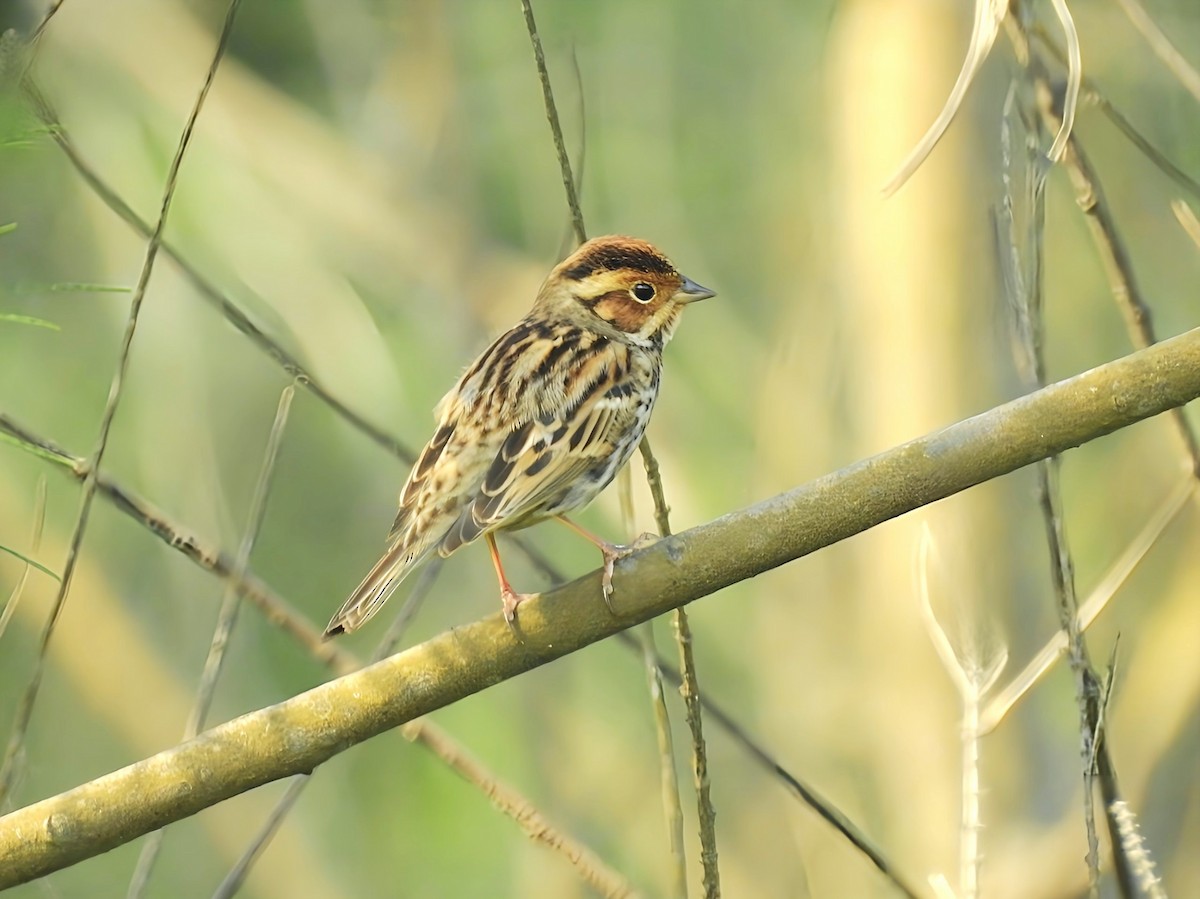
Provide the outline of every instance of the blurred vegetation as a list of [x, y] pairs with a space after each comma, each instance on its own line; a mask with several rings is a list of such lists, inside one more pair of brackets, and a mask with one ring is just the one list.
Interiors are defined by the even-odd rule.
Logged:
[[[712, 3], [540, 3], [535, 5], [591, 231], [648, 237], [720, 297], [690, 311], [668, 354], [665, 386], [650, 430], [678, 531], [1020, 394], [991, 218], [1004, 199], [1000, 137], [1005, 92], [1020, 73], [1003, 35], [949, 134], [901, 193], [885, 201], [879, 190], [942, 106], [967, 44], [970, 10], [945, 2], [756, 3], [752, 13]], [[166, 238], [347, 405], [415, 449], [430, 435], [432, 406], [486, 340], [521, 315], [568, 239], [566, 206], [524, 26], [517, 4], [277, 1], [244, 4], [181, 176]], [[702, 687], [868, 833], [911, 881], [958, 871], [960, 707], [922, 621], [914, 573], [922, 526], [938, 546], [930, 597], [947, 630], [1008, 651], [1004, 684], [1056, 629], [1046, 543], [1029, 472], [1018, 472], [693, 605], [691, 614]], [[175, 744], [184, 728], [223, 586], [101, 500], [94, 510], [9, 805], [23, 805]], [[0, 411], [82, 456], [92, 451], [145, 241], [99, 202], [12, 84], [0, 98]], [[248, 879], [245, 896], [587, 896], [567, 861], [535, 843], [439, 761], [397, 738], [381, 737], [324, 765]], [[278, 397], [290, 379], [218, 314], [169, 260], [160, 258], [148, 291], [104, 470], [228, 552], [238, 546]], [[492, 769], [649, 895], [665, 893], [669, 866], [645, 673], [635, 655], [607, 642], [457, 704], [434, 717]], [[1116, 769], [1171, 896], [1200, 895], [1200, 604], [1200, 513], [1193, 496], [1088, 633], [1094, 658], [1105, 659], [1120, 634], [1119, 668], [1107, 720]], [[84, 157], [145, 220], [157, 216], [165, 173], [226, 12], [217, 0], [67, 0], [43, 34], [32, 73]], [[380, 551], [406, 466], [301, 389], [293, 405], [252, 570], [321, 624]], [[1071, 674], [1060, 665], [982, 742], [983, 896], [1080, 896], [1086, 888], [1077, 723]], [[847, 843], [711, 726], [707, 728], [724, 887], [729, 896], [888, 896], [890, 887]], [[1183, 478], [1187, 463], [1169, 422], [1160, 418], [1079, 449], [1063, 461], [1065, 516], [1081, 596], [1087, 595]], [[1163, 337], [1197, 326], [1200, 254], [1169, 210], [1179, 189], [1086, 104], [1077, 122]], [[1128, 352], [1130, 341], [1065, 176], [1052, 169], [1047, 186], [1046, 283], [1048, 376], [1058, 379]], [[1200, 109], [1113, 4], [1074, 4], [1087, 77], [1174, 163], [1200, 176]], [[286, 788], [276, 783], [170, 828], [147, 895], [210, 895]], [[276, 702], [329, 676], [321, 663], [250, 608], [238, 622], [210, 721]], [[58, 572], [78, 509], [79, 485], [36, 456], [0, 442], [0, 544], [28, 553], [40, 476], [49, 479], [40, 561]], [[405, 639], [409, 643], [494, 610], [498, 599], [485, 551], [473, 547], [449, 560]], [[7, 737], [56, 584], [35, 574], [0, 645], [0, 733]], [[123, 895], [140, 848], [134, 843], [48, 879], [60, 896]], [[1200, 17], [1187, 2], [1158, 2], [1151, 11], [1187, 58], [1200, 65]], [[572, 576], [595, 567], [594, 551], [557, 527], [525, 534]], [[700, 883], [682, 706], [672, 698], [693, 878]], [[581, 520], [598, 533], [620, 536], [616, 497], [606, 494]], [[0, 6], [0, 29], [36, 25], [46, 4]], [[512, 549], [506, 550], [517, 587], [540, 590], [545, 578]], [[654, 526], [640, 467], [634, 474], [638, 532]], [[0, 553], [0, 597], [9, 597], [23, 565]], [[381, 625], [347, 641], [365, 658], [386, 628]]]

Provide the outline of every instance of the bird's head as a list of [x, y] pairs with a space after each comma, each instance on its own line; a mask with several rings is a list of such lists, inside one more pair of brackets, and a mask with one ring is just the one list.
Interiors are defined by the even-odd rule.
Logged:
[[590, 329], [641, 345], [664, 345], [671, 335], [686, 304], [714, 296], [715, 292], [680, 274], [666, 256], [647, 241], [623, 236], [606, 236], [588, 240], [552, 271], [539, 293], [535, 308], [545, 313], [559, 315]]

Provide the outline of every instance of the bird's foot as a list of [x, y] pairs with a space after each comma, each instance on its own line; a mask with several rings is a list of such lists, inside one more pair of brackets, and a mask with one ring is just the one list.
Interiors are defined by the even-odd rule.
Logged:
[[597, 544], [603, 555], [604, 561], [602, 579], [602, 592], [605, 603], [611, 614], [616, 614], [611, 601], [611, 597], [614, 591], [612, 580], [614, 573], [614, 567], [616, 562], [658, 541], [658, 536], [650, 533], [643, 533], [630, 544], [625, 545], [602, 542]]
[[501, 589], [502, 608], [505, 620], [512, 626], [516, 618], [516, 611], [519, 605], [525, 601], [537, 595], [536, 593], [518, 593], [506, 584]]

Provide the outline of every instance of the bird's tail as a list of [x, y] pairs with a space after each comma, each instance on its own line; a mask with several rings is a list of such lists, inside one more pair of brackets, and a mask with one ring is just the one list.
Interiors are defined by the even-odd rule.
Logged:
[[356, 630], [376, 614], [407, 575], [427, 554], [428, 548], [415, 547], [398, 540], [379, 560], [331, 619], [324, 633], [324, 639]]

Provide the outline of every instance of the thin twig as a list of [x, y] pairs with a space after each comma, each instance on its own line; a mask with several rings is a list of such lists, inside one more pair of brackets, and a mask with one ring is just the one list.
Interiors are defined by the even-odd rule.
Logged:
[[[1093, 804], [1094, 759], [1100, 747], [1097, 723], [1098, 715], [1096, 680], [1079, 624], [1073, 560], [1067, 540], [1059, 480], [1059, 456], [1050, 456], [1037, 464], [1037, 493], [1045, 527], [1051, 563], [1051, 574], [1060, 626], [1066, 635], [1069, 663], [1075, 679], [1080, 735], [1080, 755], [1083, 774], [1083, 808], [1087, 842], [1087, 863], [1090, 895], [1099, 896], [1099, 847]], [[1044, 333], [1044, 171], [1033, 156], [1029, 161], [1026, 174], [1032, 208], [1027, 245], [1029, 275], [1018, 282], [1018, 294], [1010, 299], [1016, 310], [1017, 362], [1032, 388], [1045, 384]], [[1058, 131], [1067, 155], [1076, 152], [1075, 143], [1066, 125], [1060, 122]], [[1044, 91], [1038, 90], [1042, 119], [1048, 130], [1053, 128]], [[1028, 60], [1030, 74], [1037, 80], [1032, 60]], [[1021, 25], [1010, 26], [1010, 34], [1020, 31]]]
[[[1139, 532], [1080, 606], [1077, 627], [1082, 632], [1087, 630], [1144, 558], [1187, 504], [1188, 500], [1200, 494], [1200, 483], [1189, 474], [1183, 476]], [[980, 727], [983, 733], [989, 733], [999, 725], [1015, 705], [1023, 699], [1067, 650], [1066, 632], [1058, 630], [1016, 676], [994, 695], [983, 710]]]
[[[1122, 899], [1141, 899], [1142, 894], [1138, 887], [1138, 860], [1123, 837], [1124, 833], [1123, 824], [1119, 810], [1125, 803], [1119, 789], [1110, 754], [1106, 751], [1108, 707], [1115, 678], [1116, 657], [1120, 634], [1114, 643], [1104, 682], [1101, 686], [1093, 738], [1094, 755], [1093, 759], [1102, 787], [1104, 798], [1103, 810], [1108, 831], [1118, 891]], [[1145, 850], [1144, 857], [1149, 859], [1149, 852]]]
[[[981, 809], [980, 746], [981, 736], [979, 709], [983, 698], [995, 683], [1007, 661], [1007, 650], [1003, 648], [988, 657], [984, 656], [985, 647], [972, 641], [956, 649], [934, 611], [930, 581], [930, 571], [936, 549], [931, 531], [926, 523], [922, 530], [918, 545], [918, 588], [921, 617], [939, 658], [960, 697], [963, 713], [960, 732], [962, 782], [960, 863], [958, 899], [977, 899], [982, 858], [980, 835], [983, 829]], [[936, 889], [954, 895], [942, 876]]]
[[53, 17], [61, 8], [65, 0], [53, 0], [50, 6], [30, 37], [30, 43], [35, 44], [40, 38]]
[[1127, 896], [1136, 899], [1167, 899], [1167, 895], [1157, 874], [1153, 857], [1140, 831], [1135, 814], [1122, 799], [1109, 806], [1109, 818], [1113, 823], [1115, 831], [1113, 838], [1123, 848], [1123, 854], [1130, 862], [1131, 882], [1121, 884]]
[[504, 782], [487, 771], [464, 747], [444, 742], [444, 734], [435, 733], [427, 722], [417, 721], [403, 727], [401, 731], [406, 738], [420, 740], [467, 782], [483, 788], [496, 807], [513, 817], [521, 828], [534, 840], [565, 856], [590, 885], [605, 898], [632, 897], [637, 894], [623, 876], [609, 867], [585, 846], [549, 825], [533, 805]]
[[[225, 658], [227, 646], [241, 606], [242, 594], [234, 585], [244, 579], [249, 569], [249, 561], [264, 518], [272, 476], [295, 391], [294, 385], [287, 385], [281, 394], [248, 511], [248, 520], [236, 558], [232, 577], [226, 583], [208, 653], [202, 671], [193, 707], [185, 724], [182, 740], [192, 739], [203, 727], [209, 711]], [[165, 830], [159, 829], [149, 836], [142, 849], [126, 895], [131, 899], [137, 899], [144, 894], [164, 839]]]
[[[1080, 100], [1099, 109], [1126, 138], [1153, 164], [1185, 191], [1200, 199], [1200, 184], [1174, 163], [1133, 125], [1131, 121], [1109, 100], [1092, 80], [1084, 76], [1081, 86]], [[1035, 38], [1060, 65], [1067, 65], [1067, 54], [1043, 28], [1035, 25], [1028, 31], [1029, 37]]]
[[[265, 618], [302, 646], [319, 662], [344, 675], [358, 669], [362, 665], [336, 642], [322, 641], [320, 630], [260, 580], [249, 574], [239, 581], [234, 578], [232, 557], [194, 535], [102, 472], [98, 480], [100, 492], [122, 512], [203, 569], [229, 581], [264, 614]], [[828, 822], [906, 895], [916, 895], [903, 882], [882, 853], [851, 820], [816, 792], [788, 771], [730, 715], [703, 693], [699, 696], [705, 712], [743, 749], [790, 792]], [[39, 454], [82, 479], [86, 463], [50, 441], [13, 422], [9, 417], [0, 413], [0, 434], [8, 433], [20, 447], [37, 446]], [[553, 582], [562, 583], [567, 579], [539, 549], [518, 536], [508, 540], [526, 551], [532, 563]], [[406, 728], [406, 738], [422, 741], [428, 729], [431, 747], [439, 745], [449, 739], [424, 720], [408, 727], [422, 729], [417, 737]], [[675, 688], [683, 687], [679, 670], [659, 655], [655, 658], [656, 667]], [[618, 641], [640, 657], [642, 644], [629, 632], [617, 634]]]
[[[582, 187], [586, 162], [587, 136], [587, 116], [582, 73], [576, 49], [572, 44], [570, 56], [572, 75], [574, 76], [578, 108], [576, 116], [579, 130], [575, 166], [570, 164], [570, 154], [567, 155], [569, 169], [573, 174], [577, 202], [581, 205]], [[558, 258], [566, 258], [579, 243], [576, 227], [576, 215], [570, 207], [568, 198], [568, 210], [563, 234], [559, 247]], [[578, 218], [582, 223], [582, 213]], [[560, 169], [563, 162], [560, 157]]]
[[[675, 611], [675, 631], [680, 650], [684, 675], [683, 693], [692, 740], [694, 777], [699, 811], [705, 893], [707, 899], [716, 899], [720, 894], [715, 831], [715, 813], [712, 806], [694, 660], [691, 645], [691, 636], [685, 612], [680, 608]], [[543, 91], [543, 97], [577, 238], [581, 243], [587, 238], [570, 161], [564, 143], [560, 121], [530, 0], [522, 0], [522, 6]], [[647, 437], [643, 437], [640, 447], [651, 482], [656, 518], [661, 535], [669, 536], [668, 510], [657, 465]], [[643, 647], [659, 734], [659, 753], [670, 752], [669, 724], [666, 719], [666, 707], [655, 696], [656, 691], [661, 695], [661, 684], [652, 661], [653, 645], [651, 636]], [[668, 827], [673, 856], [677, 859], [675, 885], [676, 895], [686, 895], [686, 879], [677, 871], [683, 860], [683, 845], [676, 832], [681, 821], [672, 807], [678, 800], [677, 786], [664, 784], [664, 801], [668, 809]], [[628, 495], [629, 481], [622, 481], [624, 490]], [[668, 774], [668, 763], [663, 763], [664, 778]], [[674, 769], [672, 759], [669, 765], [672, 778]]]
[[69, 544], [60, 584], [40, 640], [34, 671], [19, 704], [11, 736], [0, 771], [0, 791], [6, 778], [6, 771], [20, 752], [39, 691], [49, 646], [65, 605], [89, 519], [90, 510], [97, 491], [97, 472], [106, 450], [110, 431], [121, 397], [138, 318], [161, 242], [183, 158], [190, 143], [197, 119], [214, 80], [228, 41], [240, 0], [231, 0], [220, 36], [202, 87], [186, 122], [168, 172], [157, 222], [148, 242], [138, 282], [132, 297], [130, 309], [108, 397], [102, 414], [96, 446], [90, 458], [88, 475], [84, 481], [77, 518]]
[[[911, 899], [919, 895], [904, 878], [897, 868], [854, 822], [814, 788], [800, 780], [785, 767], [723, 707], [706, 692], [700, 696], [705, 714], [725, 731], [726, 735], [790, 793], [837, 831], [877, 869], [900, 892]], [[676, 688], [682, 689], [683, 679], [679, 670], [659, 655], [656, 660], [658, 669]], [[627, 632], [621, 632], [616, 638], [635, 652], [639, 650], [635, 637]]]
[[577, 241], [580, 245], [587, 240], [582, 213], [558, 114], [540, 37], [536, 25], [530, 0], [522, 0], [522, 9], [533, 49], [534, 57], [541, 85], [546, 112], [560, 166], [560, 171]]
[[1126, 138], [1150, 161], [1165, 175], [1178, 186], [1189, 193], [1196, 200], [1200, 200], [1200, 183], [1186, 173], [1143, 135], [1110, 101], [1094, 88], [1088, 88], [1083, 95], [1084, 101], [1099, 109]]
[[1083, 808], [1088, 848], [1087, 859], [1090, 892], [1093, 898], [1099, 895], [1099, 843], [1096, 830], [1093, 797], [1095, 769], [1091, 761], [1101, 749], [1096, 741], [1099, 688], [1078, 623], [1078, 605], [1075, 590], [1073, 560], [1066, 537], [1058, 475], [1059, 468], [1054, 460], [1044, 460], [1038, 464], [1038, 499], [1043, 515], [1051, 557], [1051, 572], [1060, 626], [1067, 634], [1067, 658], [1075, 679], [1080, 727], [1080, 755], [1083, 772]]
[[[674, 741], [654, 636], [654, 621], [649, 621], [637, 628], [635, 638], [639, 648], [648, 686], [659, 757], [660, 790], [668, 839], [668, 850], [671, 861], [671, 895], [679, 899], [688, 895], [683, 809], [675, 764]], [[635, 534], [635, 513], [632, 494], [632, 465], [625, 464], [618, 475], [616, 485], [624, 531], [631, 536]]]
[[[29, 556], [35, 555], [40, 548], [44, 527], [47, 502], [47, 484], [45, 476], [40, 475], [37, 482], [32, 518]], [[31, 559], [27, 558], [14, 588], [0, 613], [0, 639], [2, 639], [9, 623], [15, 613], [24, 591], [31, 570], [42, 567]], [[53, 577], [59, 578], [47, 569], [43, 569]], [[5, 791], [0, 788], [0, 796]]]
[[1157, 24], [1149, 15], [1137, 0], [1117, 0], [1118, 4], [1149, 45], [1154, 54], [1197, 102], [1200, 102], [1200, 73], [1187, 61]]
[[[1143, 347], [1153, 344], [1157, 338], [1152, 323], [1151, 311], [1142, 294], [1134, 273], [1130, 255], [1122, 239], [1100, 183], [1076, 135], [1071, 132], [1065, 143], [1061, 163], [1075, 188], [1076, 198], [1097, 249], [1113, 295], [1124, 316], [1134, 346]], [[1007, 33], [1018, 58], [1026, 65], [1033, 83], [1039, 113], [1048, 131], [1061, 130], [1063, 121], [1044, 63], [1032, 50], [1028, 33], [1020, 23], [1018, 15], [1006, 18]], [[1193, 473], [1200, 479], [1200, 442], [1186, 416], [1180, 410], [1172, 413], [1171, 419], [1188, 456]]]
[[63, 4], [64, 0], [53, 0], [27, 40], [23, 40], [15, 29], [9, 29], [0, 35], [0, 83], [19, 83], [25, 79], [33, 65], [41, 38], [50, 22]]
[[246, 851], [214, 891], [212, 899], [231, 899], [239, 890], [253, 865], [258, 860], [311, 779], [312, 774], [299, 774], [293, 778], [283, 796], [276, 804]]
[[[312, 775], [304, 774], [293, 779], [284, 795], [275, 806], [246, 849], [214, 893], [213, 899], [225, 899], [234, 895], [240, 888], [255, 862], [259, 859], [311, 779]], [[442, 566], [441, 557], [434, 557], [421, 571], [420, 575], [390, 627], [372, 657], [372, 661], [378, 661], [386, 656], [402, 636], [404, 630], [436, 581]]]
[[668, 849], [671, 861], [671, 885], [669, 894], [677, 899], [686, 899], [688, 894], [683, 812], [678, 782], [674, 762], [674, 744], [652, 630], [653, 621], [649, 621], [637, 628], [636, 638], [640, 646], [649, 689], [659, 757], [660, 785], [668, 838]]
[[[238, 581], [234, 576], [234, 558], [215, 545], [192, 533], [148, 502], [101, 471], [97, 478], [97, 490], [119, 510], [204, 569], [235, 583], [238, 590], [260, 608], [265, 618], [303, 646], [317, 659], [328, 664], [339, 654], [336, 644], [322, 640], [320, 631], [304, 620], [303, 616], [267, 585], [251, 574]], [[88, 460], [74, 456], [50, 440], [34, 433], [5, 414], [0, 413], [0, 434], [7, 434], [21, 444], [36, 448], [37, 454], [69, 470], [76, 479], [83, 480], [90, 469]]]
[[[708, 773], [707, 748], [703, 733], [701, 697], [693, 652], [693, 640], [687, 613], [682, 606], [672, 613], [682, 676], [680, 691], [684, 700], [691, 737], [694, 785], [697, 795], [704, 888], [706, 899], [715, 899], [721, 895], [715, 822], [716, 815], [711, 796], [711, 788]], [[654, 504], [656, 524], [663, 538], [670, 536], [669, 508], [664, 493], [659, 466], [647, 439], [643, 438], [640, 448]]]
[[[282, 344], [262, 329], [206, 276], [168, 241], [162, 240], [161, 252], [175, 264], [200, 297], [220, 311], [225, 319], [282, 369], [289, 379], [294, 379], [351, 426], [396, 457], [409, 464], [416, 460], [410, 448], [344, 404]], [[153, 230], [83, 157], [47, 100], [30, 79], [25, 79], [24, 90], [35, 111], [79, 175], [96, 196], [118, 216], [137, 232], [149, 238]]]
[[1184, 232], [1200, 250], [1200, 221], [1191, 207], [1181, 200], [1176, 200], [1171, 203], [1172, 210]]
[[1200, 397], [1200, 329], [1194, 329], [881, 453], [798, 488], [658, 542], [632, 555], [618, 573], [618, 584], [636, 585], [616, 616], [597, 599], [600, 572], [535, 597], [522, 608], [522, 641], [516, 641], [502, 613], [456, 628], [375, 665], [205, 732], [191, 742], [0, 818], [0, 888], [38, 878], [262, 784], [306, 772], [357, 743], [670, 610], [808, 554], [898, 516]]

